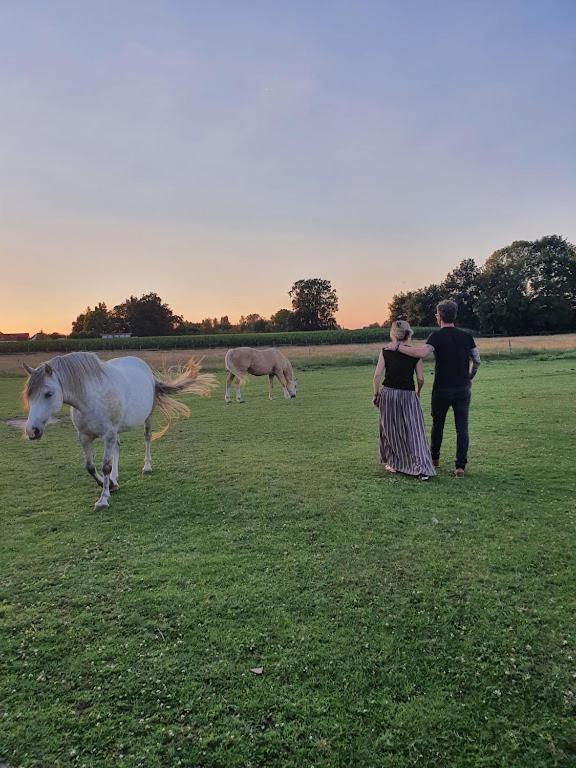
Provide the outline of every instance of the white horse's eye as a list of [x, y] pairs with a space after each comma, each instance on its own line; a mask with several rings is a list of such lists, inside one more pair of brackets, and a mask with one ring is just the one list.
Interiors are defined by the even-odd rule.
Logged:
[[46, 397], [44, 398], [48, 398], [52, 397], [53, 393], [51, 392], [46, 392], [44, 396]]

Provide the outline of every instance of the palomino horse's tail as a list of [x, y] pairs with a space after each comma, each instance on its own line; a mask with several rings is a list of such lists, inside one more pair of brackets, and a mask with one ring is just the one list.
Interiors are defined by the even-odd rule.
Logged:
[[168, 431], [172, 418], [179, 416], [189, 417], [191, 411], [185, 404], [175, 399], [172, 395], [181, 394], [195, 394], [201, 396], [209, 396], [212, 390], [216, 385], [216, 379], [213, 374], [205, 373], [200, 373], [201, 366], [200, 361], [191, 358], [184, 369], [173, 379], [160, 379], [155, 374], [155, 405], [163, 415], [165, 420], [163, 428], [151, 435], [153, 440], [159, 439]]
[[234, 362], [233, 357], [234, 349], [229, 349], [226, 354], [225, 359], [225, 370], [234, 375], [238, 380], [240, 384], [244, 383], [246, 376], [245, 372], [241, 373], [236, 366]]

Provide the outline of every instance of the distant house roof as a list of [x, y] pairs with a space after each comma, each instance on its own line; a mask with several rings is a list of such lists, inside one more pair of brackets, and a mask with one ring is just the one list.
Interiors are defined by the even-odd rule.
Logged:
[[13, 333], [5, 334], [0, 332], [0, 341], [22, 341], [29, 340], [29, 333]]

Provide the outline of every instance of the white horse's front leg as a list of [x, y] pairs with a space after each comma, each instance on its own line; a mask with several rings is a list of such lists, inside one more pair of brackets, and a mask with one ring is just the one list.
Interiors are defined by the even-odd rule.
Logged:
[[142, 472], [144, 474], [148, 474], [152, 472], [151, 457], [151, 427], [150, 418], [148, 418], [145, 423], [145, 457], [144, 464]]
[[88, 472], [95, 480], [101, 488], [103, 485], [103, 479], [96, 469], [93, 458], [93, 438], [79, 431], [79, 439], [84, 453], [85, 463], [85, 467]]
[[274, 398], [273, 394], [273, 390], [274, 374], [269, 374], [268, 379], [269, 377], [269, 400], [273, 400]]
[[112, 461], [112, 469], [110, 477], [110, 492], [115, 491], [119, 489], [118, 477], [119, 475], [119, 449], [120, 443], [119, 439], [117, 439], [113, 454]]
[[110, 496], [110, 477], [112, 470], [112, 462], [115, 448], [118, 439], [116, 433], [107, 434], [103, 439], [104, 443], [104, 452], [102, 468], [103, 482], [102, 492], [98, 500], [95, 505], [95, 510], [98, 511], [109, 506], [108, 500]]

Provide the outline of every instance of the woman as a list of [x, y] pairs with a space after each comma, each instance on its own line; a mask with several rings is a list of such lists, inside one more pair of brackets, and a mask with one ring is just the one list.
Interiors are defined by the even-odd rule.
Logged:
[[[426, 480], [436, 474], [425, 436], [423, 416], [420, 405], [419, 398], [424, 382], [422, 361], [386, 347], [380, 353], [373, 380], [373, 401], [380, 413], [380, 461], [390, 472], [399, 472]], [[398, 320], [392, 323], [390, 334], [393, 343], [410, 344], [413, 333], [408, 321]], [[382, 388], [379, 392], [379, 384], [383, 371], [385, 374]], [[414, 385], [414, 373], [416, 373], [417, 392]]]

